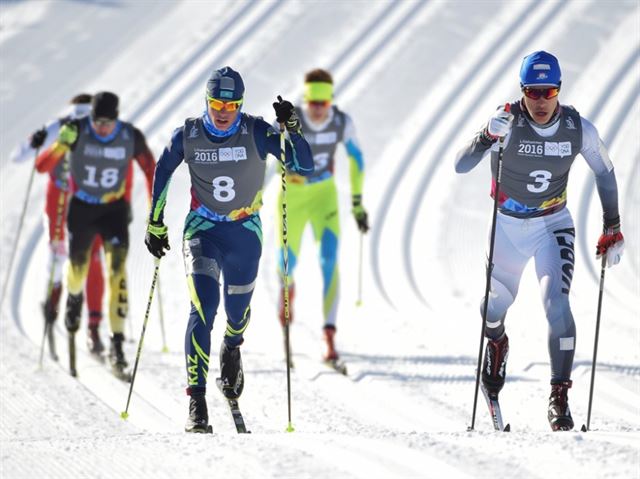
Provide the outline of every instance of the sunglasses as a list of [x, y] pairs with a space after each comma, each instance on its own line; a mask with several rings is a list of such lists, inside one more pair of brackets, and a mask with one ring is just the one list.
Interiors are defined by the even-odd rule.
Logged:
[[325, 100], [323, 101], [310, 101], [308, 102], [310, 106], [317, 107], [327, 107], [330, 105], [330, 101], [329, 100]]
[[207, 97], [208, 104], [213, 110], [218, 111], [225, 110], [230, 112], [237, 111], [243, 103], [243, 99], [238, 100], [234, 101], [225, 101], [221, 100], [211, 97]]
[[107, 118], [94, 118], [92, 120], [95, 125], [95, 126], [100, 127], [110, 126], [114, 124], [116, 120]]
[[525, 87], [522, 90], [525, 96], [530, 99], [537, 100], [543, 97], [546, 99], [551, 99], [559, 95], [560, 87], [538, 88]]

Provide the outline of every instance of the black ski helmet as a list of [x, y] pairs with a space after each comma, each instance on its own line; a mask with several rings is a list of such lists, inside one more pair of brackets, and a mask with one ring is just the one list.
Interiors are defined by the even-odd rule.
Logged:
[[103, 91], [94, 95], [92, 101], [92, 119], [103, 118], [114, 120], [118, 118], [119, 110], [118, 112], [119, 99], [117, 95], [111, 92]]

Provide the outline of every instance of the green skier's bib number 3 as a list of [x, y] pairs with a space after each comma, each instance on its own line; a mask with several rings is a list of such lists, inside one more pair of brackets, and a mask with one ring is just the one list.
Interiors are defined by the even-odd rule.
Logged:
[[235, 198], [236, 194], [235, 190], [233, 189], [235, 185], [234, 181], [231, 177], [227, 176], [219, 176], [212, 180], [213, 191], [213, 195], [214, 199], [220, 202], [227, 202], [231, 201]]

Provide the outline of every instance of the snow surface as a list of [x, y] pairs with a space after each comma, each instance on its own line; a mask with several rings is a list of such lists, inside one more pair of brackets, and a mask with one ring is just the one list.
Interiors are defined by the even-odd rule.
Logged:
[[[89, 357], [79, 334], [79, 379], [67, 375], [65, 334], [59, 320], [57, 332], [61, 361], [36, 370], [43, 324], [40, 310], [45, 284], [45, 244], [41, 220], [45, 177], [35, 179], [0, 322], [0, 476], [5, 477], [185, 477], [292, 478], [493, 477], [640, 478], [640, 57], [640, 3], [631, 1], [304, 1], [98, 1], [0, 2], [0, 273], [4, 282], [29, 177], [29, 164], [8, 164], [8, 152], [38, 126], [55, 116], [76, 92], [110, 89], [121, 95], [122, 116], [142, 128], [157, 156], [183, 118], [201, 112], [203, 82], [211, 69], [228, 64], [242, 72], [247, 88], [245, 111], [271, 118], [270, 104], [277, 94], [298, 99], [305, 70], [319, 65], [335, 72], [338, 104], [354, 117], [366, 160], [365, 202], [374, 228], [364, 240], [363, 306], [356, 308], [359, 237], [349, 213], [348, 169], [339, 161], [337, 173], [342, 209], [341, 280], [338, 345], [349, 365], [349, 377], [342, 377], [321, 366], [321, 279], [312, 238], [306, 235], [297, 275], [296, 318], [291, 330], [296, 369], [292, 376], [292, 421], [296, 432], [287, 433], [287, 396], [281, 332], [276, 317], [277, 284], [274, 210], [279, 181], [272, 177], [265, 194], [263, 262], [243, 352], [247, 386], [240, 403], [252, 435], [237, 436], [224, 401], [213, 391], [208, 396], [213, 436], [188, 435], [182, 432], [187, 410], [182, 345], [189, 303], [179, 246], [182, 222], [188, 206], [188, 177], [183, 166], [173, 178], [166, 215], [173, 249], [161, 266], [161, 289], [169, 353], [164, 353], [157, 306], [153, 307], [127, 421], [120, 420], [129, 389]], [[569, 205], [577, 226], [577, 261], [571, 296], [578, 332], [571, 405], [577, 429], [567, 433], [551, 433], [546, 418], [549, 372], [545, 321], [532, 265], [528, 266], [507, 322], [511, 345], [507, 384], [500, 398], [511, 433], [495, 433], [480, 397], [475, 431], [469, 433], [480, 327], [479, 302], [484, 290], [484, 251], [491, 208], [487, 162], [463, 177], [453, 172], [453, 155], [496, 106], [518, 97], [517, 73], [522, 56], [544, 48], [558, 55], [563, 69], [562, 102], [572, 104], [598, 127], [616, 168], [626, 250], [622, 264], [607, 271], [590, 433], [578, 429], [586, 421], [600, 268], [592, 254], [600, 227], [601, 210], [589, 169], [579, 156], [569, 184]], [[141, 173], [137, 172], [129, 267], [131, 311], [126, 352], [134, 360], [154, 263], [142, 244], [147, 206]], [[214, 326], [212, 357], [216, 356], [224, 325], [223, 313]]]

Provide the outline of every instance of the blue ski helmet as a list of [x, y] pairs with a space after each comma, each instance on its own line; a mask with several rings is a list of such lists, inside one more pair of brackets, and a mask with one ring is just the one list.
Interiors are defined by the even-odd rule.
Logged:
[[226, 67], [213, 71], [206, 84], [206, 93], [208, 97], [230, 101], [234, 101], [242, 99], [245, 91], [243, 80], [239, 73], [230, 67]]
[[561, 84], [561, 70], [557, 58], [548, 52], [542, 51], [536, 51], [525, 57], [523, 60], [520, 72], [520, 81], [521, 87], [534, 86], [548, 86], [559, 87]]

